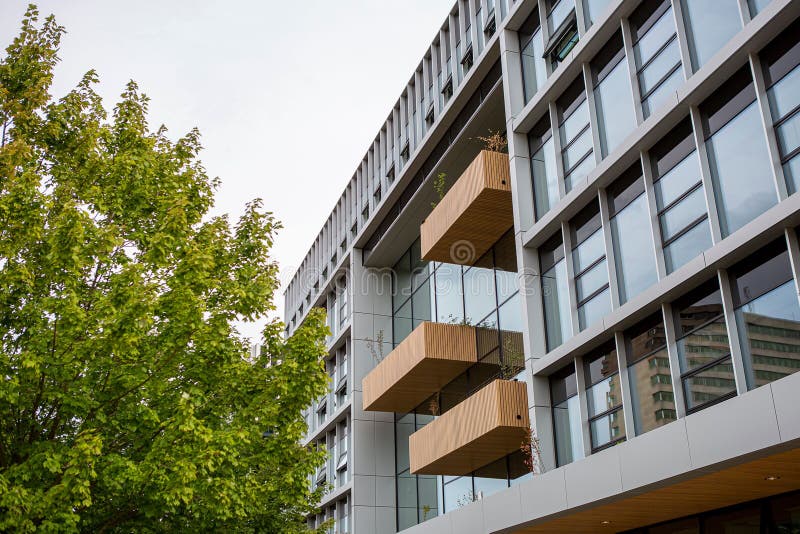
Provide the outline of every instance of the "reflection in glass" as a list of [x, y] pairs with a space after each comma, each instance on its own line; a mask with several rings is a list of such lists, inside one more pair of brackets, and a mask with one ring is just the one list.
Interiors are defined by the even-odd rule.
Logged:
[[559, 128], [559, 132], [561, 141], [565, 188], [567, 192], [594, 167], [594, 160], [591, 156], [592, 152], [592, 139], [589, 118], [588, 104], [585, 96], [580, 96], [584, 99], [578, 106], [562, 123]]
[[611, 0], [583, 0], [584, 10], [584, 14], [586, 21], [586, 25], [587, 29], [602, 15]]
[[[742, 25], [737, 0], [682, 0], [683, 11], [694, 71], [698, 70], [740, 30]], [[713, 24], [708, 23], [713, 20]]]
[[776, 204], [777, 198], [764, 132], [755, 101], [706, 141], [719, 212], [724, 236], [731, 234]]
[[619, 62], [594, 90], [598, 121], [600, 125], [600, 139], [603, 158], [607, 156], [620, 144], [636, 125], [632, 96], [629, 82], [627, 64], [623, 57]]
[[785, 177], [789, 194], [796, 192], [800, 187], [800, 173], [798, 168], [800, 163], [800, 104], [800, 68], [796, 67], [771, 87], [767, 93]]
[[620, 298], [621, 303], [626, 302], [657, 281], [652, 243], [645, 195], [641, 194], [610, 220], [613, 240]]
[[542, 295], [545, 315], [547, 346], [548, 351], [560, 345], [571, 336], [571, 325], [567, 282], [568, 284], [566, 265], [562, 258], [556, 265], [542, 275]]
[[559, 192], [554, 143], [552, 137], [549, 137], [536, 152], [532, 157], [532, 173], [533, 177], [535, 210], [536, 218], [539, 219], [553, 207], [559, 201]]
[[[544, 85], [547, 76], [546, 69], [546, 62], [544, 58], [544, 46], [541, 28], [538, 27], [538, 20], [531, 21], [535, 28], [532, 32], [525, 27], [521, 28], [519, 34], [521, 46], [521, 57], [523, 80], [524, 99], [526, 104], [531, 99], [538, 89]], [[538, 19], [538, 11], [534, 11], [531, 17]]]
[[578, 396], [574, 396], [553, 407], [553, 415], [556, 446], [557, 460], [559, 466], [565, 465], [583, 457], [583, 449], [581, 441], [581, 427]]

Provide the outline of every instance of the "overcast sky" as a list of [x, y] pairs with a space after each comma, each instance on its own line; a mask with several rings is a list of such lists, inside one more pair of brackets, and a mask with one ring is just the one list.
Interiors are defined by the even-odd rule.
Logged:
[[[89, 69], [96, 69], [100, 77], [98, 91], [110, 111], [128, 80], [133, 78], [150, 98], [150, 126], [167, 125], [173, 139], [198, 126], [205, 149], [200, 156], [211, 176], [220, 176], [222, 183], [216, 197], [215, 213], [230, 213], [235, 219], [247, 201], [259, 196], [284, 224], [272, 254], [281, 264], [281, 283], [287, 284], [444, 20], [453, 0], [136, 0], [50, 0], [37, 3], [42, 17], [52, 13], [68, 32], [63, 40], [52, 95], [61, 98]], [[0, 0], [0, 43], [4, 49], [17, 34], [28, 0]], [[255, 338], [259, 327], [243, 325], [242, 332]], [[282, 316], [282, 291], [276, 303]]]

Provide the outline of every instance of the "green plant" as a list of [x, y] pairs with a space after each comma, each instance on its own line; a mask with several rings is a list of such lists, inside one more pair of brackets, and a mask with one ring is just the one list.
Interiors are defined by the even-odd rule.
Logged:
[[442, 200], [446, 194], [448, 188], [447, 185], [447, 176], [445, 172], [440, 172], [434, 180], [433, 185], [435, 191], [438, 197], [438, 201], [432, 202], [430, 207], [435, 208]]
[[375, 363], [376, 364], [380, 363], [384, 357], [383, 351], [384, 335], [384, 330], [379, 330], [375, 338], [376, 339], [367, 339], [367, 347]]

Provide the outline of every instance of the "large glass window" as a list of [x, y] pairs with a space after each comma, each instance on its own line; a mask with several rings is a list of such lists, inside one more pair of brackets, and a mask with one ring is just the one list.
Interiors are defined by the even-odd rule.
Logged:
[[554, 144], [549, 119], [545, 116], [531, 131], [528, 136], [531, 159], [531, 165], [533, 184], [534, 209], [537, 221], [559, 201], [559, 193], [557, 169]]
[[752, 389], [791, 374], [800, 370], [800, 306], [784, 239], [779, 240], [756, 252], [747, 260], [731, 269], [731, 273], [734, 284], [734, 301], [736, 319], [743, 353], [748, 388]]
[[570, 228], [572, 247], [572, 258], [579, 324], [581, 330], [585, 329], [611, 310], [611, 306], [604, 238], [601, 225], [599, 206], [596, 200], [580, 213], [570, 223]]
[[557, 102], [558, 113], [560, 122], [559, 129], [565, 187], [566, 192], [571, 190], [577, 182], [584, 178], [595, 165], [593, 154], [593, 144], [590, 124], [588, 104], [582, 78], [578, 78], [562, 95]]
[[581, 418], [577, 393], [577, 384], [574, 364], [571, 364], [550, 377], [550, 385], [557, 464], [562, 466], [584, 457], [581, 431]]
[[600, 137], [602, 156], [605, 157], [617, 147], [633, 129], [636, 125], [633, 102], [621, 32], [617, 32], [590, 63], [593, 80], [595, 100]]
[[654, 283], [657, 279], [647, 204], [644, 192], [644, 184], [640, 169], [634, 166], [617, 179], [608, 190], [609, 200], [609, 210], [620, 302], [626, 302]]
[[752, 18], [754, 17], [768, 5], [772, 0], [748, 0], [747, 4]]
[[576, 21], [575, 6], [574, 0], [546, 0], [549, 41], [545, 49], [545, 55], [550, 58], [552, 69], [557, 68], [558, 64], [565, 60], [579, 39]]
[[541, 274], [542, 296], [545, 318], [546, 343], [548, 352], [560, 345], [567, 339], [571, 338], [571, 326], [566, 263], [564, 259], [564, 251], [561, 234], [555, 236], [539, 249]]
[[698, 255], [712, 244], [700, 168], [691, 124], [687, 118], [650, 151], [661, 237], [667, 272], [670, 273]]
[[634, 44], [633, 48], [644, 117], [646, 118], [666, 100], [684, 80], [682, 71], [680, 54], [671, 3], [669, 0], [649, 0], [642, 3], [632, 15], [630, 21]]
[[741, 29], [741, 20], [738, 0], [682, 0], [682, 9], [685, 21], [694, 71], [699, 69]]
[[636, 434], [641, 434], [677, 419], [674, 400], [663, 318], [660, 312], [625, 333], [628, 376]]
[[539, 12], [536, 8], [523, 24], [518, 33], [520, 43], [524, 98], [525, 104], [531, 99], [539, 88], [543, 86], [547, 78], [546, 63], [544, 56], [544, 45], [542, 33], [539, 22]]
[[787, 187], [789, 194], [797, 192], [800, 187], [800, 128], [800, 42], [800, 21], [797, 21], [772, 42], [761, 54], [763, 61], [765, 79], [769, 104]]
[[596, 21], [597, 21], [604, 12], [609, 4], [610, 0], [583, 0], [584, 14], [587, 29]]
[[673, 309], [678, 352], [681, 369], [681, 379], [687, 412], [692, 412], [736, 395], [736, 387], [731, 358], [729, 340], [718, 282], [714, 279], [688, 294], [673, 304]]
[[719, 90], [700, 106], [708, 156], [715, 187], [715, 192], [723, 235], [727, 236], [743, 226], [774, 205], [778, 201], [766, 143], [766, 138], [756, 100], [755, 90], [749, 70], [746, 66], [739, 71]]
[[584, 357], [584, 372], [586, 387], [588, 415], [592, 452], [596, 452], [625, 440], [626, 435], [624, 418], [622, 410], [622, 394], [618, 370], [618, 362], [616, 349], [613, 340], [597, 350], [591, 355]]

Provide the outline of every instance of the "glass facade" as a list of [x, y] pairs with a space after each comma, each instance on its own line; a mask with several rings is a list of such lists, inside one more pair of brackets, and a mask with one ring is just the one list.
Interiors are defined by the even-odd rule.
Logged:
[[611, 309], [611, 305], [604, 240], [599, 209], [599, 205], [595, 202], [583, 210], [570, 224], [572, 251], [573, 278], [575, 287], [579, 325], [581, 331], [597, 321]]
[[800, 24], [795, 22], [777, 38], [761, 53], [768, 100], [788, 193], [792, 194], [798, 191], [800, 183], [800, 121]]
[[657, 280], [653, 245], [643, 179], [640, 168], [636, 166], [625, 172], [608, 190], [610, 220], [615, 259], [620, 303], [626, 302], [651, 285]]
[[589, 110], [582, 78], [578, 78], [558, 100], [557, 105], [560, 124], [559, 128], [565, 192], [569, 192], [577, 182], [584, 178], [595, 166], [593, 155], [593, 144], [590, 126]]
[[[533, 183], [534, 209], [534, 216], [537, 221], [554, 206], [560, 199], [555, 148], [549, 121], [546, 117], [540, 121], [528, 135], [531, 158], [531, 167]], [[530, 221], [527, 227], [534, 221]]]
[[551, 403], [553, 414], [553, 428], [556, 452], [557, 465], [562, 466], [584, 457], [581, 430], [581, 417], [577, 392], [576, 372], [574, 365], [570, 365], [550, 376]]
[[800, 369], [800, 306], [785, 241], [780, 239], [755, 253], [747, 260], [731, 269], [734, 286], [733, 295], [736, 319], [743, 356], [748, 388], [753, 389], [793, 373]]
[[586, 22], [586, 27], [589, 27], [602, 16], [611, 0], [583, 0], [584, 15]]
[[762, 120], [759, 114], [753, 82], [748, 68], [743, 68], [700, 107], [703, 120], [705, 142], [714, 185], [723, 236], [731, 234], [777, 203], [777, 193], [770, 162]]
[[626, 434], [625, 423], [622, 408], [622, 393], [618, 369], [618, 358], [615, 344], [613, 340], [583, 359], [583, 369], [586, 386], [587, 413], [589, 425], [592, 453], [596, 452], [625, 440]]
[[602, 156], [605, 157], [616, 148], [635, 127], [636, 123], [628, 71], [621, 32], [617, 32], [592, 61], [590, 65], [593, 79], [595, 103], [599, 128], [599, 133]]
[[642, 3], [632, 15], [630, 21], [634, 44], [633, 48], [644, 118], [646, 118], [670, 96], [684, 80], [681, 65], [681, 59], [671, 2], [667, 0], [649, 0]]
[[691, 123], [687, 118], [663, 140], [651, 149], [650, 156], [653, 172], [654, 185], [661, 237], [667, 272], [670, 273], [698, 255], [712, 244], [704, 191]]
[[548, 351], [558, 346], [571, 337], [572, 332], [567, 273], [563, 244], [560, 234], [555, 236], [540, 249], [541, 289], [545, 320], [546, 347]]
[[625, 333], [627, 370], [636, 435], [639, 435], [677, 419], [664, 324], [662, 315], [660, 312]]
[[521, 54], [521, 65], [523, 77], [523, 88], [525, 104], [529, 101], [540, 87], [544, 86], [547, 76], [547, 68], [544, 56], [544, 45], [542, 33], [539, 22], [539, 12], [536, 8], [528, 18], [518, 32], [519, 37]]
[[[733, 37], [742, 27], [738, 0], [715, 0], [710, 2], [706, 0], [681, 0], [693, 66], [693, 70], [697, 71]], [[709, 21], [715, 21], [711, 25]]]

